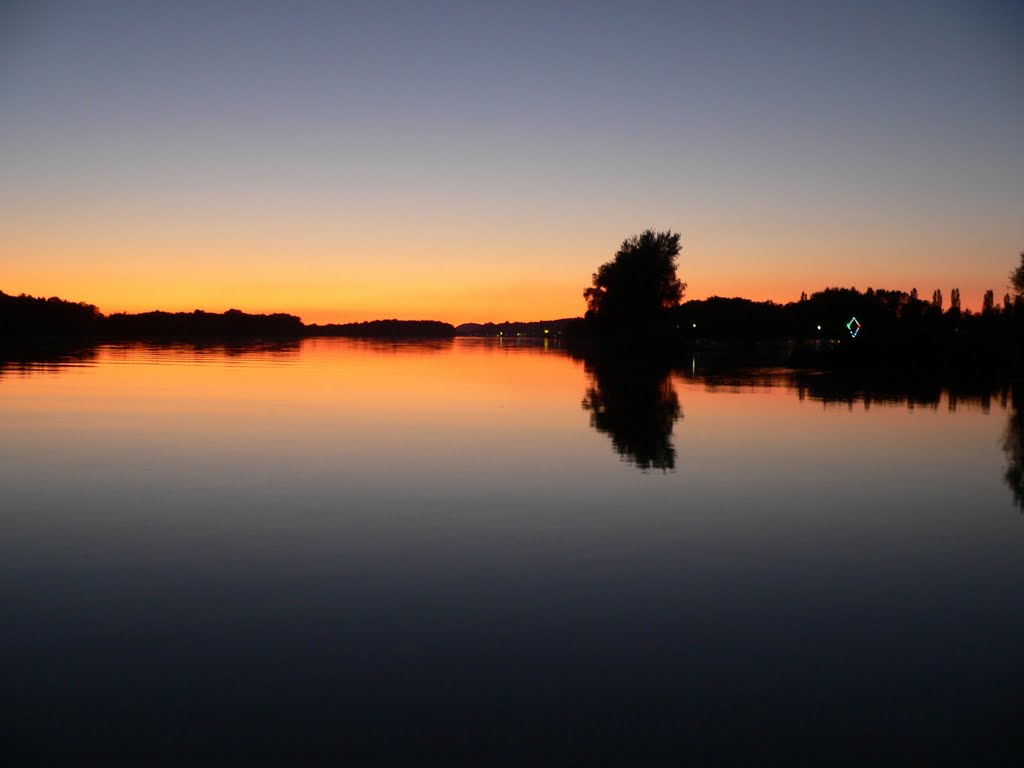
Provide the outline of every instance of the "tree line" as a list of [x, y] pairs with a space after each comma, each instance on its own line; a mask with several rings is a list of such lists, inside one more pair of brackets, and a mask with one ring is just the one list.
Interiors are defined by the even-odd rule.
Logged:
[[71, 302], [56, 297], [42, 298], [25, 295], [13, 296], [0, 292], [0, 335], [8, 337], [45, 337], [49, 336], [95, 338], [203, 337], [210, 336], [283, 337], [301, 335], [304, 327], [299, 317], [283, 313], [265, 314], [249, 314], [236, 309], [215, 313], [198, 310], [191, 312], [172, 312], [156, 311], [135, 314], [123, 313], [104, 314], [94, 305], [83, 302]]
[[359, 338], [399, 338], [438, 339], [453, 338], [456, 334], [455, 327], [447, 323], [431, 320], [418, 320], [408, 321], [393, 319], [386, 319], [343, 324], [305, 325], [305, 334], [312, 336], [335, 336]]
[[312, 335], [368, 337], [449, 338], [455, 334], [453, 325], [436, 321], [411, 321], [389, 320], [337, 325], [305, 325], [299, 317], [286, 313], [253, 314], [234, 309], [219, 313], [196, 310], [192, 312], [173, 312], [116, 313], [105, 315], [93, 304], [67, 301], [56, 297], [42, 298], [25, 295], [13, 296], [0, 292], [0, 336], [9, 339], [69, 338], [90, 339], [138, 339], [161, 338], [190, 339], [215, 337], [228, 338], [293, 338]]
[[579, 348], [604, 348], [661, 353], [685, 351], [717, 345], [786, 344], [794, 355], [787, 362], [825, 365], [923, 363], [1004, 367], [1024, 365], [1024, 251], [1020, 255], [1020, 264], [1009, 274], [1009, 290], [997, 305], [993, 289], [986, 292], [980, 313], [962, 309], [959, 289], [953, 288], [947, 308], [941, 290], [935, 290], [929, 300], [920, 297], [917, 291], [831, 287], [785, 304], [718, 297], [682, 303], [686, 285], [676, 274], [681, 239], [677, 233], [648, 230], [624, 240], [613, 259], [599, 266], [583, 295], [587, 303], [586, 317], [567, 329], [570, 343]]

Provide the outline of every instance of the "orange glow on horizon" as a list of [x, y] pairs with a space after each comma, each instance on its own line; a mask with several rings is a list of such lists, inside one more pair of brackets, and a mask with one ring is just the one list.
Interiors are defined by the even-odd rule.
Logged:
[[[574, 243], [564, 234], [543, 233], [549, 240], [540, 248], [522, 234], [493, 245], [480, 232], [449, 244], [440, 236], [418, 243], [414, 234], [402, 232], [383, 245], [364, 238], [341, 248], [327, 241], [286, 241], [279, 235], [261, 242], [257, 233], [233, 239], [226, 234], [169, 237], [156, 245], [148, 233], [127, 231], [115, 235], [80, 225], [56, 234], [44, 228], [31, 232], [23, 225], [0, 236], [0, 250], [19, 257], [5, 266], [1, 291], [92, 303], [104, 313], [238, 309], [254, 313], [283, 312], [300, 316], [307, 323], [356, 322], [383, 318], [440, 320], [448, 323], [548, 320], [581, 316], [586, 309], [582, 294], [597, 266], [612, 257], [619, 241], [600, 233]], [[917, 290], [926, 300], [937, 287], [948, 300], [952, 288], [960, 287], [964, 309], [979, 310], [985, 290], [993, 289], [998, 303], [1005, 292], [1005, 274], [964, 276], [956, 247], [942, 253], [924, 243], [899, 243], [899, 255], [889, 258], [879, 249], [866, 259], [856, 243], [817, 255], [814, 242], [802, 243], [802, 250], [788, 250], [784, 244], [756, 250], [757, 263], [734, 254], [756, 251], [752, 244], [737, 236], [693, 237], [688, 244], [685, 236], [678, 272], [688, 285], [684, 300], [721, 296], [786, 303], [830, 286]]]

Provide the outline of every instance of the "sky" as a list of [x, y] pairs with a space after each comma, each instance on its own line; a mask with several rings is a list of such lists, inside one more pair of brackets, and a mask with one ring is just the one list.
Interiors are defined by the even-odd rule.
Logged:
[[530, 2], [196, 2], [0, 0], [0, 290], [92, 302], [105, 312], [206, 309], [296, 313], [308, 322], [344, 322], [389, 317], [467, 322], [550, 319], [581, 315], [591, 275], [627, 237], [648, 228], [682, 233], [679, 272], [690, 298], [733, 296], [784, 302], [829, 286], [961, 291], [964, 306], [978, 308], [987, 288], [1001, 297], [1024, 244], [1024, 8], [1021, 2]]

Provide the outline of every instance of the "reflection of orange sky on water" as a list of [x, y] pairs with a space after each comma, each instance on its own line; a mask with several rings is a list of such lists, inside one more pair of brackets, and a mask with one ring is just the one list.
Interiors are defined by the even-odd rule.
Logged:
[[[153, 472], [166, 460], [188, 461], [191, 471], [216, 483], [220, 471], [240, 482], [253, 472], [254, 460], [295, 475], [379, 456], [381, 462], [414, 462], [424, 478], [452, 463], [483, 474], [553, 462], [580, 467], [608, 457], [607, 437], [588, 428], [592, 420], [581, 404], [588, 387], [602, 385], [561, 351], [472, 339], [435, 344], [391, 344], [335, 339], [308, 339], [291, 348], [236, 353], [217, 347], [206, 350], [128, 345], [101, 348], [94, 364], [0, 374], [0, 413], [11, 433], [25, 436], [14, 456], [44, 454], [66, 439], [89, 450], [83, 466], [102, 463], [127, 450]], [[681, 405], [681, 418], [671, 426], [678, 473], [715, 473], [723, 484], [734, 483], [733, 468], [753, 488], [784, 481], [794, 462], [807, 471], [843, 478], [845, 466], [883, 464], [913, 453], [923, 472], [949, 458], [951, 429], [984, 428], [984, 414], [950, 413], [945, 395], [937, 408], [887, 404], [828, 404], [805, 398], [790, 386], [716, 386], [677, 373], [671, 377]], [[756, 466], [733, 467], [736, 454], [756, 454]], [[367, 467], [381, 482], [389, 482], [385, 466]], [[627, 410], [644, 403], [616, 402]]]
[[[290, 345], [260, 349], [220, 347], [161, 346], [150, 348], [143, 344], [102, 346], [94, 361], [65, 367], [43, 366], [35, 373], [7, 373], [0, 378], [8, 404], [16, 402], [20, 411], [80, 410], [86, 398], [92, 411], [101, 414], [105, 410], [176, 413], [241, 413], [256, 408], [293, 407], [297, 404], [342, 404], [357, 411], [407, 411], [411, 420], [434, 418], [422, 409], [423, 402], [445, 404], [447, 418], [470, 419], [481, 408], [517, 407], [525, 418], [541, 417], [549, 404], [556, 410], [566, 402], [578, 403], [585, 388], [593, 383], [580, 361], [573, 360], [556, 347], [537, 343], [461, 338], [452, 341], [413, 343], [314, 338]], [[750, 384], [720, 383], [700, 378], [701, 370], [695, 367], [696, 376], [677, 372], [670, 377], [687, 414], [688, 407], [706, 409], [722, 422], [772, 422], [777, 413], [780, 427], [795, 409], [804, 407], [832, 412], [851, 410], [846, 402], [825, 403], [810, 396], [800, 401], [797, 390], [780, 377]], [[912, 418], [915, 411], [942, 414], [949, 410], [949, 395], [943, 394], [938, 404], [908, 408], [905, 404], [855, 401], [852, 411], [875, 411], [887, 418]], [[959, 408], [971, 410], [980, 406], [964, 400]]]
[[[344, 412], [347, 420], [365, 427], [385, 413], [409, 426], [473, 422], [489, 411], [512, 408], [524, 422], [540, 426], [563, 410], [564, 403], [579, 401], [585, 378], [582, 368], [555, 351], [546, 352], [543, 347], [506, 347], [465, 339], [454, 343], [394, 345], [336, 339], [309, 339], [299, 347], [277, 351], [250, 351], [226, 356], [222, 347], [205, 351], [186, 348], [104, 347], [93, 365], [65, 368], [46, 374], [5, 376], [0, 382], [8, 402], [23, 416], [60, 413], [90, 414], [98, 423], [111, 413], [166, 420], [161, 428], [172, 431], [200, 416], [214, 424], [237, 421], [242, 416], [271, 423], [303, 406], [321, 411]], [[289, 364], [301, 355], [301, 365]], [[423, 408], [429, 402], [436, 410]]]

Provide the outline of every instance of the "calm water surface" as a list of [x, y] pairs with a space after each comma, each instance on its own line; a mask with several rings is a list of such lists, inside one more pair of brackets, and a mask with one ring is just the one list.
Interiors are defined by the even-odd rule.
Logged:
[[409, 346], [325, 339], [258, 348], [107, 346], [65, 360], [0, 366], [0, 613], [5, 744], [19, 764], [134, 763], [356, 756], [365, 762], [451, 762], [774, 763], [1021, 764], [1024, 661], [1024, 530], [1019, 483], [1024, 395], [1009, 386], [976, 393], [874, 391], [778, 373], [710, 375], [696, 361], [681, 371], [580, 361], [543, 346], [504, 347], [481, 339]]

